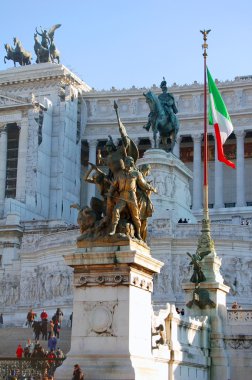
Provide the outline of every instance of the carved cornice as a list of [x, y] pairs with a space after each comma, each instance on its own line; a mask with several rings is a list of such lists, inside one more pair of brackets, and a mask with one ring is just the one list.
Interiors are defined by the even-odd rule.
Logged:
[[103, 272], [99, 273], [98, 272], [94, 273], [90, 273], [90, 272], [78, 274], [75, 275], [74, 286], [77, 288], [99, 286], [113, 286], [124, 285], [129, 286], [129, 285], [133, 286], [152, 292], [153, 288], [153, 284], [152, 279], [150, 276], [139, 273], [133, 272], [124, 271], [126, 272], [119, 271], [115, 271], [109, 273], [104, 270]]
[[62, 64], [41, 63], [43, 64], [24, 66], [6, 70], [0, 72], [0, 87], [2, 86], [31, 83], [32, 82], [45, 82], [57, 79], [58, 82], [61, 81], [65, 84], [72, 84], [81, 88], [84, 92], [92, 90], [90, 86], [89, 86]]

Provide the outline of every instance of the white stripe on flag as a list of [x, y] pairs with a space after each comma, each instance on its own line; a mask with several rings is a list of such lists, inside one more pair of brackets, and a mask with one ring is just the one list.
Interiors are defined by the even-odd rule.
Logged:
[[212, 93], [209, 93], [210, 97], [211, 107], [213, 118], [214, 123], [218, 123], [220, 132], [222, 144], [224, 144], [229, 135], [233, 132], [233, 127], [232, 122], [225, 117], [219, 112], [216, 110]]

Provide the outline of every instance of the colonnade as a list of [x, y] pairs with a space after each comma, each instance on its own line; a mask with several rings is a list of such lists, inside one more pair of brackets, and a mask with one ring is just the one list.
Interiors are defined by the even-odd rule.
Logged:
[[[193, 210], [198, 210], [202, 208], [202, 180], [203, 180], [201, 151], [203, 135], [200, 133], [196, 133], [191, 135], [193, 142], [193, 174], [194, 172], [193, 181], [192, 206]], [[244, 145], [245, 131], [235, 131], [236, 139], [236, 207], [242, 207], [246, 206], [245, 197], [244, 150]], [[214, 191], [214, 208], [220, 208], [224, 207], [223, 184], [223, 164], [217, 160], [217, 149], [215, 149], [215, 156]], [[95, 139], [88, 139], [89, 149], [89, 162], [96, 162], [96, 151], [99, 140]], [[175, 145], [173, 153], [178, 157], [180, 157], [180, 146], [183, 135], [177, 136], [177, 142]], [[95, 185], [91, 184], [88, 184], [88, 203], [95, 194]], [[147, 139], [145, 137], [135, 137], [133, 139], [137, 146], [141, 138]], [[150, 143], [152, 148], [154, 147], [154, 143], [153, 139], [150, 139]]]

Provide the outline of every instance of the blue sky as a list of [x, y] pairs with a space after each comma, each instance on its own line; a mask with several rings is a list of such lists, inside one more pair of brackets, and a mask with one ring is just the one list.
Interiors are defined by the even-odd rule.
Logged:
[[164, 75], [169, 85], [175, 82], [179, 84], [191, 83], [195, 80], [199, 82], [203, 81], [202, 35], [198, 33], [200, 29], [212, 29], [209, 37], [208, 64], [213, 76], [219, 80], [234, 79], [235, 76], [252, 74], [252, 24], [251, 20], [252, 8], [252, 0], [214, 0], [210, 2], [194, 0], [83, 0], [44, 0], [40, 1], [28, 0], [3, 0], [0, 7], [1, 17], [0, 50], [0, 70], [13, 66], [11, 60], [4, 66], [3, 57], [5, 52], [3, 43], [11, 44], [14, 36], [18, 37], [26, 49], [32, 52], [35, 61], [33, 34], [36, 26], [47, 28], [59, 22], [63, 26], [55, 32], [55, 42], [61, 53], [61, 61], [81, 77], [89, 85], [97, 89], [109, 89], [113, 86], [119, 89], [130, 88], [133, 84], [137, 87], [149, 87], [153, 84], [159, 84]]

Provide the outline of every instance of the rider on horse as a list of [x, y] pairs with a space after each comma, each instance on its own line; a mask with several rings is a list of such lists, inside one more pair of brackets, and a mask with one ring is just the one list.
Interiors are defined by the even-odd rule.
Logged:
[[[162, 88], [162, 92], [163, 93], [158, 96], [159, 100], [168, 119], [171, 123], [174, 128], [174, 129], [178, 129], [178, 120], [175, 114], [179, 112], [178, 111], [175, 103], [174, 96], [170, 93], [167, 92], [167, 83], [163, 77], [163, 80], [160, 85], [161, 90]], [[147, 123], [143, 128], [149, 131], [151, 126], [151, 123]], [[152, 113], [148, 116], [152, 116]]]

